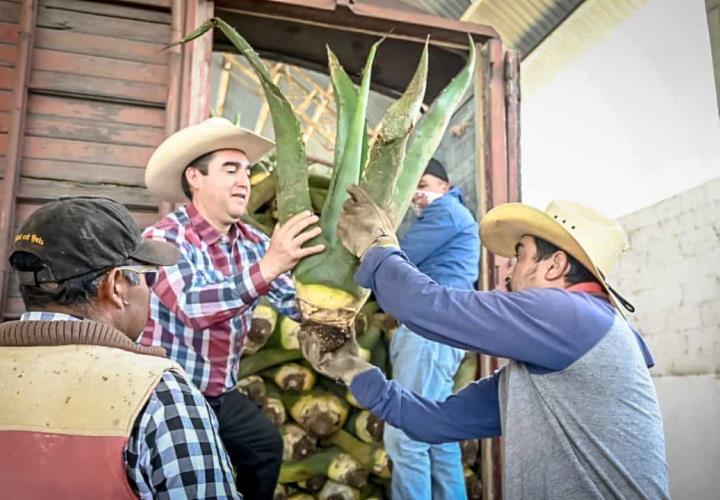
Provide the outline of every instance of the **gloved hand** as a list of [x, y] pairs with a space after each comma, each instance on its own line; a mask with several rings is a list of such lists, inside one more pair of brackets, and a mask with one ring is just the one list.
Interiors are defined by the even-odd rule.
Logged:
[[340, 347], [333, 351], [324, 351], [318, 339], [305, 329], [299, 329], [298, 338], [301, 350], [304, 356], [310, 363], [316, 371], [334, 380], [341, 380], [349, 387], [354, 376], [374, 367], [363, 359], [359, 356], [359, 348], [355, 338], [351, 337]]
[[363, 189], [356, 185], [352, 185], [347, 189], [351, 197], [343, 204], [343, 212], [339, 219], [337, 227], [337, 234], [344, 246], [352, 253], [362, 260], [369, 249], [375, 246], [389, 246], [400, 247], [395, 234], [395, 225], [389, 215], [377, 205]]

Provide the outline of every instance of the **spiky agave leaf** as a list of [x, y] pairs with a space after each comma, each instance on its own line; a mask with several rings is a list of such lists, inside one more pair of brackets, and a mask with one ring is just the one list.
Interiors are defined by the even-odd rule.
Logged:
[[443, 90], [431, 105], [418, 124], [412, 137], [404, 159], [401, 173], [395, 184], [392, 205], [392, 212], [395, 222], [399, 224], [409, 205], [424, 170], [437, 149], [444, 135], [446, 129], [460, 101], [465, 94], [473, 78], [475, 63], [475, 48], [473, 39], [469, 37], [469, 52], [467, 61], [464, 67]]
[[380, 207], [389, 208], [393, 203], [393, 193], [395, 184], [401, 173], [407, 142], [420, 114], [420, 109], [425, 92], [428, 67], [428, 43], [426, 42], [416, 71], [403, 95], [388, 108], [382, 120], [378, 136], [370, 152], [369, 162], [360, 184]]
[[207, 21], [192, 33], [183, 39], [183, 43], [199, 37], [214, 27], [219, 28], [250, 64], [259, 79], [268, 103], [276, 139], [276, 168], [278, 187], [278, 207], [279, 219], [282, 224], [296, 214], [305, 210], [311, 210], [311, 205], [307, 177], [307, 159], [303, 137], [299, 121], [290, 104], [272, 78], [259, 56], [248, 42], [231, 26], [221, 19], [214, 17]]

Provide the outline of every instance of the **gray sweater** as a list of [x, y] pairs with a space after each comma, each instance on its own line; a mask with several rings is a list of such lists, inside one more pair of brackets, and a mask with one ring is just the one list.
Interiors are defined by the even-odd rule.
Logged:
[[646, 499], [669, 498], [662, 421], [652, 381], [634, 335], [627, 323], [618, 314], [610, 330], [595, 347], [565, 370], [541, 374], [531, 374], [526, 365], [512, 360], [502, 372], [499, 382], [500, 411], [503, 431], [505, 460], [504, 494], [507, 499], [526, 498], [577, 499], [594, 498], [631, 498]]

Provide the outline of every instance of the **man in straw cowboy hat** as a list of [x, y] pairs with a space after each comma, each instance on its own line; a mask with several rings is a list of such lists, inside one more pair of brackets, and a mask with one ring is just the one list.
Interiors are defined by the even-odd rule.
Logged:
[[434, 443], [503, 435], [505, 498], [669, 498], [662, 421], [649, 369], [654, 363], [645, 343], [620, 313], [620, 305], [632, 307], [607, 284], [604, 273], [610, 272], [627, 242], [621, 225], [578, 203], [555, 201], [544, 212], [519, 203], [504, 204], [488, 212], [481, 222], [481, 240], [488, 250], [498, 255], [517, 258], [509, 277], [511, 293], [456, 290], [440, 286], [414, 268], [399, 250], [388, 218], [362, 190], [353, 186], [337, 232], [344, 244], [362, 260], [355, 281], [373, 290], [381, 307], [424, 337], [461, 348], [510, 359], [509, 363], [492, 375], [470, 384], [444, 401], [430, 401], [404, 390], [357, 356], [357, 345], [352, 341], [336, 351], [324, 354], [312, 337], [301, 335], [301, 348], [318, 371], [344, 381], [362, 406], [419, 440]]
[[242, 221], [251, 192], [249, 168], [272, 149], [274, 143], [222, 118], [211, 118], [197, 125], [185, 128], [168, 137], [153, 153], [146, 170], [146, 183], [150, 192], [161, 199], [177, 202], [190, 201], [146, 230], [145, 237], [174, 244], [181, 254], [177, 265], [162, 268], [151, 299], [150, 317], [142, 338], [144, 344], [162, 346], [191, 376], [217, 414], [221, 436], [236, 470], [238, 490], [250, 499], [272, 499], [282, 459], [282, 440], [277, 429], [251, 400], [235, 389], [244, 337], [250, 329], [253, 309], [263, 295], [282, 314], [299, 319], [293, 284], [288, 274], [301, 258], [322, 251], [322, 245], [303, 248], [303, 244], [320, 233], [320, 227], [308, 228], [319, 220], [310, 212], [300, 213], [275, 230], [271, 239]]
[[17, 233], [10, 261], [20, 280], [20, 290], [27, 310], [18, 321], [0, 324], [0, 436], [0, 482], [3, 498], [24, 499], [53, 498], [95, 499], [150, 498], [238, 498], [230, 462], [217, 434], [217, 423], [211, 407], [178, 364], [166, 358], [162, 348], [138, 346], [135, 342], [147, 321], [151, 286], [159, 266], [175, 264], [179, 252], [169, 244], [144, 240], [129, 212], [120, 203], [104, 198], [77, 197], [48, 202], [31, 215]]

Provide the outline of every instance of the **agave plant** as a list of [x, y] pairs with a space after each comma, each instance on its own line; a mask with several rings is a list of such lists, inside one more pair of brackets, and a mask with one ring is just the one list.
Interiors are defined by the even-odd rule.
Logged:
[[[384, 116], [375, 142], [369, 147], [366, 118], [373, 61], [381, 39], [371, 47], [357, 88], [332, 52], [328, 47], [328, 63], [337, 111], [337, 121], [333, 173], [321, 213], [320, 225], [322, 232], [315, 242], [326, 244], [326, 252], [303, 259], [292, 273], [303, 318], [303, 328], [309, 329], [321, 339], [326, 350], [332, 350], [343, 344], [353, 332], [354, 319], [367, 299], [368, 291], [357, 286], [352, 278], [358, 265], [356, 257], [347, 251], [337, 237], [336, 226], [350, 184], [360, 184], [378, 204], [399, 222], [407, 209], [418, 181], [440, 142], [454, 110], [465, 93], [472, 79], [475, 56], [471, 39], [467, 64], [441, 93], [421, 119], [421, 106], [425, 92], [428, 67], [428, 42], [424, 47], [416, 71], [403, 95], [389, 107]], [[279, 222], [283, 223], [297, 213], [312, 209], [307, 167], [308, 162], [300, 123], [289, 101], [285, 98], [256, 52], [236, 30], [219, 18], [212, 18], [186, 37], [182, 43], [195, 39], [215, 27], [220, 29], [246, 59], [257, 74], [269, 105], [276, 141], [276, 162], [274, 171]]]

